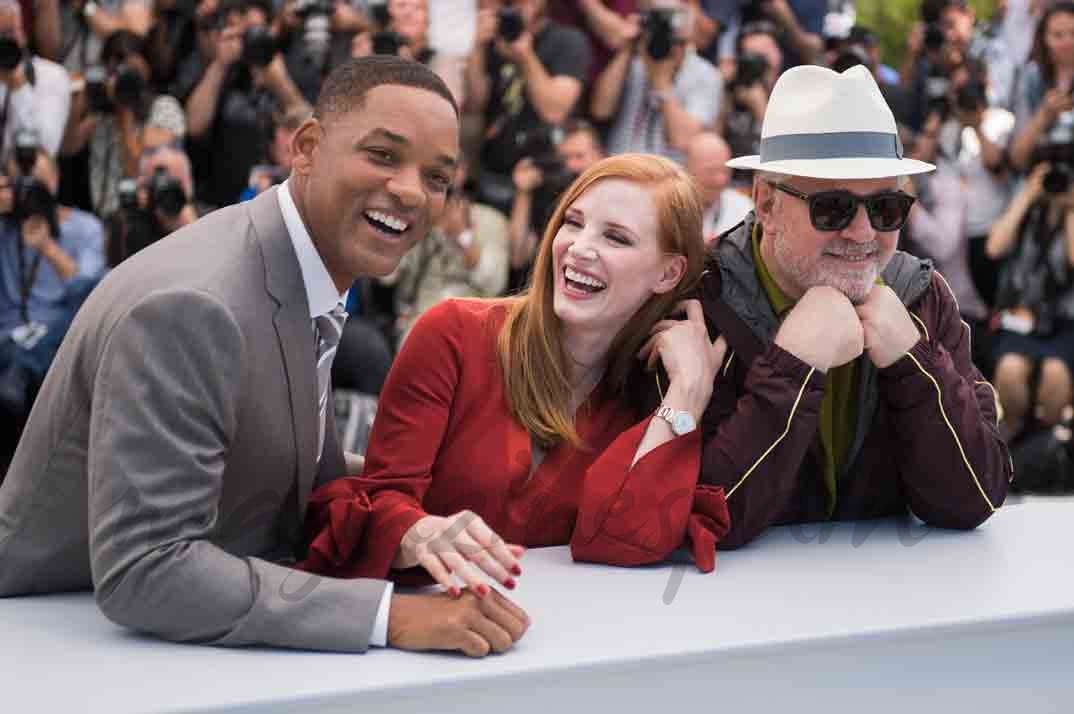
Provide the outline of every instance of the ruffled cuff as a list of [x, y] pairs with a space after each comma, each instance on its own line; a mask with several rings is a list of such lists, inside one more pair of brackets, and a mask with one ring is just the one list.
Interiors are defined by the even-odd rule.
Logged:
[[716, 560], [716, 546], [729, 531], [731, 520], [723, 487], [700, 485], [695, 490], [693, 505], [688, 521], [684, 544], [689, 550], [699, 570], [704, 573], [712, 572], [715, 568]]
[[403, 536], [426, 513], [407, 498], [387, 493], [377, 494], [376, 505], [357, 478], [344, 478], [331, 482], [315, 492], [309, 502], [305, 527], [306, 538], [309, 545], [307, 556], [297, 567], [304, 570], [337, 578], [386, 578]]

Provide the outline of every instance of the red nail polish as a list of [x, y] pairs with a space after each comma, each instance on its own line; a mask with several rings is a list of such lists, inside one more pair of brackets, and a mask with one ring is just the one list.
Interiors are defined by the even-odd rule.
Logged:
[[461, 590], [457, 587], [450, 587], [449, 590], [449, 594], [454, 598], [459, 598], [461, 595]]
[[513, 574], [516, 576], [521, 576], [522, 574], [522, 570], [520, 566], [516, 565], [511, 568], [512, 575]]
[[490, 591], [489, 587], [485, 585], [481, 585], [477, 587], [477, 591], [480, 597], [484, 597], [489, 595]]
[[508, 579], [504, 584], [507, 589], [514, 590], [516, 587], [516, 581], [513, 579]]

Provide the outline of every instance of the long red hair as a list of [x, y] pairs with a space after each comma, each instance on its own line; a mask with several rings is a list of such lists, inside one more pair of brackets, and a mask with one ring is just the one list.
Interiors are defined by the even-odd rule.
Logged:
[[563, 224], [566, 209], [593, 184], [604, 179], [624, 179], [650, 190], [657, 208], [660, 246], [665, 253], [686, 256], [686, 268], [677, 288], [666, 293], [652, 295], [617, 335], [609, 349], [604, 384], [610, 396], [622, 396], [628, 376], [637, 365], [636, 356], [656, 322], [670, 313], [674, 305], [695, 287], [702, 273], [705, 249], [702, 236], [703, 210], [699, 193], [691, 177], [675, 162], [655, 155], [623, 154], [601, 160], [585, 172], [565, 191], [545, 229], [528, 289], [512, 301], [499, 341], [499, 352], [512, 414], [531, 433], [542, 447], [549, 448], [561, 442], [581, 446], [570, 411], [571, 391], [569, 358], [563, 343], [563, 327], [553, 308], [554, 282], [553, 240]]

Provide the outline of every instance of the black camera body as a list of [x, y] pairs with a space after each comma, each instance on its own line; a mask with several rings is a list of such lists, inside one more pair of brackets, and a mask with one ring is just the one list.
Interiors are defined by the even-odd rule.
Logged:
[[981, 82], [974, 80], [962, 86], [957, 90], [955, 100], [955, 105], [958, 110], [966, 113], [970, 113], [982, 110], [988, 106], [987, 92], [985, 86]]
[[747, 87], [762, 81], [769, 68], [767, 58], [762, 55], [751, 52], [742, 52], [736, 58], [735, 64], [736, 68], [734, 77], [731, 83], [731, 88]]
[[940, 72], [934, 68], [933, 73], [926, 77], [925, 84], [926, 114], [937, 114], [941, 120], [945, 120], [950, 116], [952, 109], [950, 97], [951, 82], [947, 75]]
[[15, 70], [23, 59], [24, 55], [23, 51], [12, 36], [4, 34], [0, 36], [0, 70], [7, 71], [11, 71]]
[[268, 27], [254, 25], [248, 28], [242, 35], [242, 42], [241, 61], [249, 66], [265, 68], [273, 59], [277, 51], [277, 44]]
[[383, 30], [377, 32], [372, 35], [372, 50], [374, 54], [381, 55], [398, 55], [401, 48], [407, 44], [407, 40], [403, 35], [391, 30]]
[[924, 33], [923, 44], [926, 51], [931, 52], [936, 52], [943, 48], [946, 41], [946, 35], [943, 29], [937, 24], [931, 23], [926, 26]]
[[115, 105], [109, 94], [107, 86], [108, 78], [108, 72], [102, 65], [87, 67], [84, 76], [86, 101], [88, 112], [92, 114], [108, 114], [115, 110]]
[[518, 8], [512, 7], [501, 7], [497, 12], [497, 32], [500, 38], [508, 43], [512, 43], [518, 40], [525, 30], [525, 23], [521, 12]]
[[148, 190], [150, 209], [169, 217], [175, 217], [181, 212], [187, 202], [187, 197], [180, 181], [168, 173], [164, 167], [158, 167], [150, 178]]
[[1067, 142], [1065, 143], [1051, 143], [1040, 146], [1034, 153], [1032, 164], [1035, 165], [1045, 162], [1050, 163], [1050, 168], [1043, 178], [1042, 186], [1045, 192], [1050, 195], [1059, 195], [1065, 193], [1070, 189], [1074, 175], [1074, 143]]
[[374, 25], [381, 29], [387, 29], [391, 24], [391, 17], [387, 0], [371, 0], [366, 4], [367, 10]]
[[647, 55], [654, 60], [659, 61], [666, 59], [671, 53], [675, 40], [675, 31], [678, 18], [678, 10], [674, 8], [654, 8], [643, 13], [641, 22], [642, 30], [642, 35], [645, 39]]

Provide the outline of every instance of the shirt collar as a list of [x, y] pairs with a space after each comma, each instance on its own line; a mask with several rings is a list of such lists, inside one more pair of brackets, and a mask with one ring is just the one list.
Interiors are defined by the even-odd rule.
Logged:
[[340, 294], [327, 270], [297, 209], [289, 188], [289, 180], [285, 180], [278, 188], [277, 196], [281, 212], [298, 260], [312, 318], [326, 314], [338, 305], [346, 305], [347, 292]]

